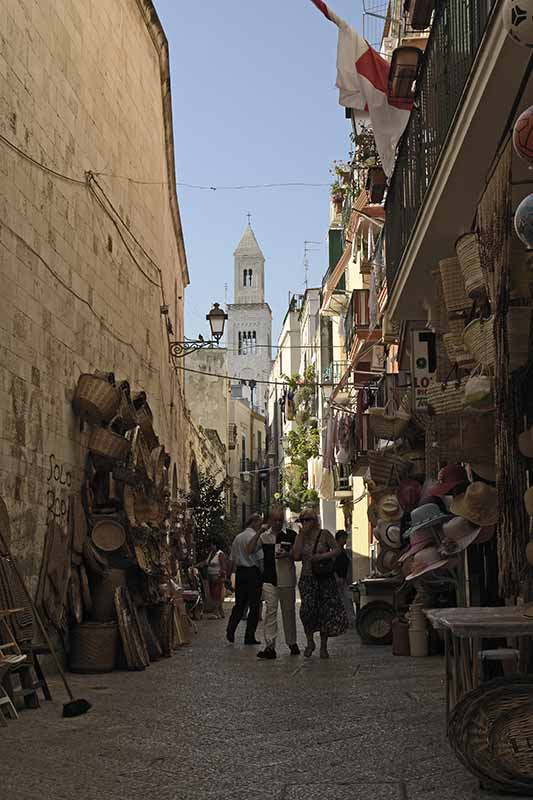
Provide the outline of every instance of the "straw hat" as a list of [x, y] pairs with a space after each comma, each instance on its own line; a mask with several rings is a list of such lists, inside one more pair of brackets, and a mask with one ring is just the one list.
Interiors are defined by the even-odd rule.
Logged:
[[526, 510], [529, 516], [533, 518], [533, 487], [529, 487], [531, 488], [527, 489], [524, 495], [524, 502]]
[[433, 546], [424, 549], [415, 554], [413, 561], [413, 567], [411, 573], [405, 577], [407, 581], [413, 580], [430, 571], [432, 571], [444, 566], [448, 563], [448, 558], [443, 559], [437, 548]]
[[521, 453], [527, 458], [533, 458], [533, 427], [519, 435], [519, 448]]
[[374, 534], [381, 544], [382, 545], [393, 550], [397, 550], [401, 549], [401, 531], [399, 525], [384, 522], [380, 521], [374, 530]]
[[124, 527], [118, 522], [111, 518], [105, 518], [96, 522], [93, 527], [91, 535], [93, 544], [101, 550], [111, 552], [119, 549], [125, 543], [126, 535]]
[[479, 534], [474, 543], [475, 544], [483, 544], [489, 541], [494, 536], [495, 530], [495, 525], [490, 525], [492, 526], [487, 526], [481, 527]]
[[476, 540], [482, 528], [473, 526], [469, 521], [461, 517], [454, 517], [443, 525], [444, 539], [440, 548], [440, 552], [445, 555], [451, 555], [463, 551], [472, 543]]
[[404, 511], [410, 512], [417, 506], [420, 501], [422, 488], [419, 482], [413, 479], [405, 479], [400, 482], [397, 493], [398, 500], [401, 506]]
[[399, 554], [397, 550], [390, 550], [392, 549], [382, 547], [376, 561], [376, 568], [382, 575], [386, 575], [398, 571], [399, 561]]
[[495, 464], [485, 463], [472, 463], [469, 465], [473, 474], [478, 477], [485, 481], [492, 483], [496, 483], [496, 468]]
[[465, 493], [453, 499], [451, 506], [451, 511], [455, 514], [463, 517], [471, 522], [480, 526], [493, 525], [498, 521], [498, 502], [496, 489], [483, 482], [478, 481], [469, 485]]
[[401, 507], [397, 496], [393, 493], [388, 493], [377, 501], [377, 514], [379, 519], [386, 522], [392, 522], [399, 521], [403, 515], [403, 511]]
[[428, 491], [426, 496], [442, 496], [449, 495], [453, 490], [462, 485], [468, 483], [468, 476], [464, 467], [458, 464], [451, 464], [446, 466], [440, 471], [438, 482]]
[[418, 552], [430, 546], [434, 545], [434, 538], [431, 531], [422, 529], [414, 533], [410, 540], [410, 545], [407, 551], [402, 554], [400, 558], [400, 562], [404, 562], [410, 559]]
[[413, 510], [411, 514], [411, 526], [406, 533], [408, 537], [412, 536], [415, 531], [441, 524], [449, 519], [453, 515], [444, 513], [437, 503], [428, 502]]

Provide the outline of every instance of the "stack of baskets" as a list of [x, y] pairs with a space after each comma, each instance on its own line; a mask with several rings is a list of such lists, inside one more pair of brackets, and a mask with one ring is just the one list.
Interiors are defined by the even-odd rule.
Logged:
[[387, 448], [387, 449], [368, 452], [369, 467], [371, 480], [378, 486], [390, 486], [398, 483], [408, 474], [411, 465], [406, 459], [393, 448]]

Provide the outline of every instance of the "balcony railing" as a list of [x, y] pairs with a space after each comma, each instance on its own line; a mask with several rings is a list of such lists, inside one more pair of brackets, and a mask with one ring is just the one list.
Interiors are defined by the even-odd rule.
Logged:
[[346, 363], [344, 362], [335, 361], [330, 363], [327, 367], [323, 369], [322, 382], [328, 384], [337, 385], [343, 376], [346, 369]]
[[432, 29], [425, 53], [424, 62], [418, 82], [416, 98], [409, 122], [399, 147], [398, 157], [387, 195], [386, 208], [387, 279], [390, 292], [398, 271], [402, 257], [427, 192], [469, 76], [477, 52], [482, 40], [495, 0], [449, 0], [437, 3]]
[[369, 290], [365, 289], [358, 289], [353, 291], [349, 306], [346, 314], [344, 326], [345, 336], [345, 345], [347, 354], [350, 354], [356, 334], [361, 331], [367, 331], [369, 327]]

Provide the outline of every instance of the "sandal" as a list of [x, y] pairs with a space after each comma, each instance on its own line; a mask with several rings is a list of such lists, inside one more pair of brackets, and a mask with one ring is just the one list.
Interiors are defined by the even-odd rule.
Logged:
[[307, 645], [304, 651], [304, 656], [308, 658], [311, 656], [315, 649], [315, 645], [314, 643], [311, 645]]

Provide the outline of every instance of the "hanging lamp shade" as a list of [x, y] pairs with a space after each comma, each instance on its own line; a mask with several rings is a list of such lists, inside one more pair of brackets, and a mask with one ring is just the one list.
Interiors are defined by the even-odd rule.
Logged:
[[408, 102], [414, 99], [416, 88], [416, 82], [419, 74], [423, 53], [419, 48], [408, 46], [403, 46], [395, 49], [393, 53], [389, 75], [388, 90], [388, 98]]
[[206, 318], [210, 323], [212, 337], [218, 342], [222, 337], [224, 332], [225, 322], [228, 318], [228, 315], [220, 308], [219, 303], [214, 303], [213, 307], [206, 316]]
[[409, 25], [412, 29], [417, 31], [426, 30], [430, 24], [435, 5], [435, 0], [410, 0], [409, 9]]

